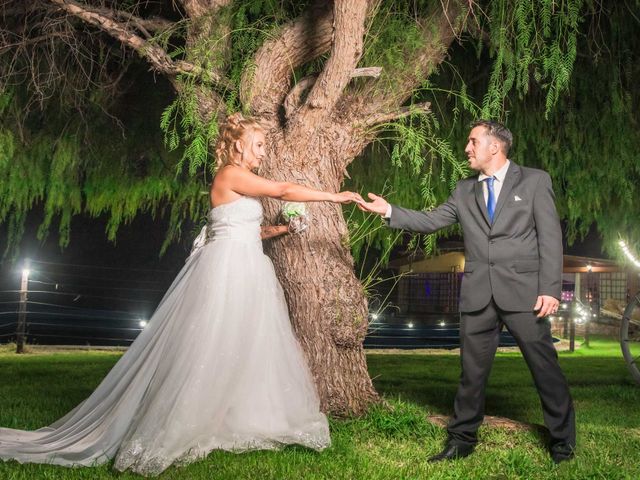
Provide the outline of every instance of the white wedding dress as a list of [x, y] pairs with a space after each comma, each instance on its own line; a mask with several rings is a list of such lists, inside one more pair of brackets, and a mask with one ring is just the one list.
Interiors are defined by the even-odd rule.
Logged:
[[242, 197], [237, 200], [212, 209], [199, 246], [188, 259], [145, 328], [92, 394], [71, 412], [48, 427], [33, 431], [0, 428], [0, 458], [25, 463], [45, 463], [73, 466], [102, 464], [115, 458], [114, 467], [122, 471], [129, 469], [144, 475], [156, 475], [172, 464], [185, 464], [205, 456], [215, 448], [238, 452], [257, 449], [275, 449], [287, 444], [300, 444], [320, 451], [331, 443], [326, 417], [319, 411], [319, 400], [305, 359], [293, 334], [282, 289], [276, 278], [272, 263], [263, 253], [260, 235], [263, 208], [255, 198]]

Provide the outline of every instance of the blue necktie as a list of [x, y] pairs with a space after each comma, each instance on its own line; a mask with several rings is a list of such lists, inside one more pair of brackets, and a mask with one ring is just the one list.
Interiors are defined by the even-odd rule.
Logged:
[[488, 196], [487, 199], [487, 210], [489, 218], [492, 224], [495, 210], [496, 202], [495, 194], [494, 189], [494, 185], [495, 177], [492, 176], [485, 179], [487, 183]]

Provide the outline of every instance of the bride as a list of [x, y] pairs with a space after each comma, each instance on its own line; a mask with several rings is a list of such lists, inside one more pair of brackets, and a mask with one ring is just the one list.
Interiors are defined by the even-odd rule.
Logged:
[[[319, 411], [319, 401], [307, 364], [290, 326], [285, 299], [269, 259], [262, 253], [261, 236], [262, 209], [258, 197], [266, 196], [283, 200], [349, 202], [362, 200], [356, 192], [329, 193], [294, 184], [270, 181], [252, 173], [265, 156], [265, 134], [257, 122], [236, 112], [222, 125], [216, 149], [219, 169], [211, 188], [211, 207], [203, 246], [195, 249], [165, 295], [145, 328], [92, 394], [68, 414], [47, 427], [31, 432], [0, 427], [0, 459], [73, 466], [102, 464], [115, 458], [114, 468], [155, 476], [173, 464], [185, 464], [205, 456], [215, 448], [237, 452], [256, 449], [274, 449], [294, 443], [321, 451], [331, 443], [326, 417]], [[276, 227], [263, 236], [283, 234], [287, 227]]]

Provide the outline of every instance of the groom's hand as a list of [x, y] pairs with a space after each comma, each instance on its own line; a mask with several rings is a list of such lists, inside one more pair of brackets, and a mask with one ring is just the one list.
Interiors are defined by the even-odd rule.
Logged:
[[358, 206], [361, 210], [379, 214], [383, 216], [386, 214], [389, 204], [384, 198], [376, 195], [372, 193], [368, 193], [368, 197], [373, 201], [369, 202], [364, 202], [358, 203]]
[[556, 313], [558, 309], [559, 300], [554, 297], [546, 295], [538, 296], [536, 304], [534, 307], [534, 311], [539, 311], [536, 317], [540, 318]]

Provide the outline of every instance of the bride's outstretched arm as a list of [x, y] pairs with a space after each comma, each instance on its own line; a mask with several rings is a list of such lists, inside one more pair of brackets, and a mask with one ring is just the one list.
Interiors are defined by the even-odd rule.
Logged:
[[318, 190], [294, 183], [286, 182], [277, 182], [269, 180], [259, 176], [244, 168], [228, 166], [224, 169], [223, 176], [220, 180], [227, 184], [227, 187], [239, 194], [248, 196], [257, 197], [264, 196], [289, 201], [309, 202], [314, 201], [325, 201], [337, 203], [365, 202], [358, 193], [348, 191], [335, 193]]

